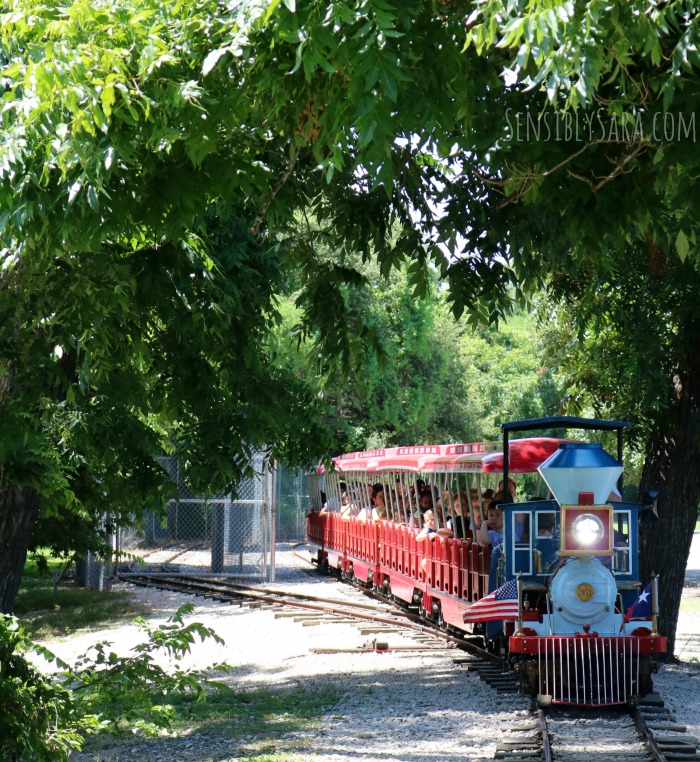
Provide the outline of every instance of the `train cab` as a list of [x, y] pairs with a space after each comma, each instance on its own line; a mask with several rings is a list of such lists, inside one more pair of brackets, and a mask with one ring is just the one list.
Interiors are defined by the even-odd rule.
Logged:
[[[611, 577], [620, 596], [620, 608], [626, 610], [634, 601], [640, 585], [637, 553], [639, 512], [646, 509], [639, 504], [618, 502], [600, 506], [567, 506], [562, 510], [555, 499], [504, 505], [505, 523], [510, 527], [505, 545], [502, 569], [503, 580], [519, 577], [529, 605], [534, 608], [534, 599], [548, 589], [549, 582], [567, 559], [579, 559], [577, 566], [592, 574], [587, 558], [595, 559], [610, 572], [605, 578]], [[579, 536], [588, 542], [600, 532], [595, 553], [580, 542]], [[517, 521], [523, 527], [519, 543], [510, 540], [514, 535], [513, 526]], [[572, 576], [570, 571], [560, 574], [561, 578]]]

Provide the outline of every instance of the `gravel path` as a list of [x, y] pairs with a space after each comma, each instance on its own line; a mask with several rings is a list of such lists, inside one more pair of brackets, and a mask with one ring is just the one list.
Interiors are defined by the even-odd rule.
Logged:
[[[527, 698], [497, 692], [452, 661], [459, 651], [435, 650], [313, 654], [312, 648], [356, 649], [373, 636], [361, 635], [358, 625], [338, 623], [308, 628], [288, 617], [276, 617], [274, 611], [222, 605], [211, 601], [126, 585], [135, 595], [147, 599], [154, 621], [164, 620], [186, 601], [196, 603], [192, 618], [213, 627], [226, 642], [225, 648], [207, 643], [194, 649], [184, 666], [205, 666], [225, 659], [237, 668], [224, 679], [239, 691], [262, 687], [279, 692], [302, 686], [316, 691], [332, 685], [341, 697], [325, 715], [316, 731], [280, 737], [280, 750], [286, 750], [285, 762], [472, 762], [493, 759], [496, 746], [512, 726], [527, 717]], [[122, 743], [99, 752], [72, 755], [75, 762], [166, 762], [201, 762], [265, 758], [254, 753], [254, 737], [237, 738], [200, 733], [182, 737]], [[700, 604], [695, 614], [680, 617], [678, 643], [688, 640], [681, 664], [665, 666], [655, 680], [659, 691], [691, 734], [700, 736]], [[304, 564], [289, 553], [278, 553], [276, 589], [292, 585], [296, 591], [342, 599], [365, 600], [360, 593], [329, 578], [308, 576]], [[97, 640], [110, 640], [122, 652], [144, 639], [135, 626], [127, 625], [106, 631], [88, 633], [45, 644], [69, 663]], [[392, 646], [416, 644], [405, 635], [380, 636]], [[700, 588], [688, 588], [688, 596], [700, 596]]]

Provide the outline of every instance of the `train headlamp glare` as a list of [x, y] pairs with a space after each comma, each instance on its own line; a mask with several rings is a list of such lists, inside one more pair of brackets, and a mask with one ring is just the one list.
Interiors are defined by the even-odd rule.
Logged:
[[572, 533], [578, 544], [582, 546], [589, 546], [594, 544], [601, 540], [604, 535], [604, 525], [600, 518], [592, 514], [583, 514], [575, 519], [572, 526]]

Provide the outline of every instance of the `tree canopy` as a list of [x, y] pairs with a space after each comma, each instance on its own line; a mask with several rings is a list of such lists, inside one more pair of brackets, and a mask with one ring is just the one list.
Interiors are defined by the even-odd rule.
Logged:
[[359, 360], [360, 369], [348, 375], [318, 355], [313, 333], [298, 347], [296, 341], [290, 341], [301, 318], [301, 308], [294, 306], [303, 293], [294, 292], [280, 303], [284, 319], [275, 333], [273, 345], [278, 361], [316, 388], [328, 410], [328, 426], [334, 430], [338, 441], [332, 454], [410, 443], [499, 440], [501, 420], [555, 415], [560, 398], [556, 377], [540, 363], [542, 349], [533, 318], [519, 313], [498, 329], [483, 325], [475, 332], [454, 321], [437, 278], [423, 299], [414, 298], [406, 268], [382, 278], [375, 262], [359, 266], [364, 282], [340, 288], [343, 310], [347, 310], [349, 324], [372, 335]]
[[[675, 255], [665, 258], [659, 253], [650, 259], [647, 245], [629, 246], [607, 276], [575, 279], [563, 275], [552, 279], [541, 312], [547, 338], [545, 342], [549, 362], [559, 370], [563, 389], [568, 390], [565, 402], [571, 411], [591, 410], [598, 416], [614, 410], [619, 417], [636, 422], [628, 443], [644, 455], [640, 489], [661, 490], [659, 512], [662, 528], [653, 525], [642, 533], [642, 568], [646, 576], [663, 569], [663, 583], [660, 588], [662, 627], [671, 633], [680, 603], [687, 559], [697, 519], [699, 476], [694, 464], [698, 456], [697, 417], [700, 371], [697, 349], [700, 338], [700, 323], [696, 295], [700, 287], [700, 273]], [[672, 539], [669, 543], [658, 543], [659, 532]]]
[[[526, 287], [538, 286], [549, 265], [572, 267], [591, 257], [605, 267], [617, 246], [633, 237], [688, 256], [693, 251], [696, 165], [694, 104], [697, 98], [695, 3], [615, 2], [604, 8], [598, 0], [526, 4], [368, 0], [362, 3], [249, 3], [229, 12], [213, 2], [49, 5], [17, 0], [3, 22], [5, 102], [0, 150], [6, 233], [32, 251], [88, 250], [108, 239], [125, 240], [136, 249], [152, 238], [179, 236], [200, 217], [213, 197], [234, 206], [254, 233], [284, 233], [295, 209], [311, 209], [321, 224], [319, 234], [338, 253], [354, 250], [379, 259], [385, 271], [409, 259], [417, 294], [426, 292], [429, 261], [447, 278], [457, 315], [467, 308], [475, 322], [495, 320]], [[313, 258], [313, 241], [306, 241], [306, 255]]]
[[[263, 282], [272, 283], [271, 263], [302, 274], [300, 337], [314, 336], [317, 352], [348, 370], [374, 336], [368, 324], [351, 331], [341, 289], [363, 278], [349, 256], [376, 261], [383, 275], [407, 265], [415, 297], [428, 294], [435, 272], [445, 281], [455, 316], [466, 312], [470, 324], [494, 323], [553, 277], [604, 283], [619, 268], [634, 272], [630, 251], [651, 260], [677, 257], [695, 268], [698, 155], [694, 106], [698, 95], [698, 3], [688, 0], [549, 1], [375, 0], [297, 3], [274, 0], [223, 6], [211, 0], [58, 3], [12, 0], [0, 17], [0, 57], [3, 89], [0, 146], [1, 297], [4, 313], [19, 315], [2, 323], [0, 404], [13, 422], [0, 436], [11, 463], [0, 474], [1, 503], [25, 506], [29, 524], [46, 495], [71, 492], [86, 452], [99, 455], [93, 490], [103, 489], [99, 474], [112, 473], [118, 451], [137, 438], [151, 450], [166, 423], [185, 422], [176, 434], [190, 445], [193, 464], [207, 453], [222, 470], [238, 445], [216, 446], [251, 431], [265, 436], [284, 416], [276, 415], [282, 400], [313, 411], [317, 402], [264, 358], [251, 360], [262, 323], [274, 319]], [[678, 450], [659, 446], [682, 435], [683, 448], [697, 455], [696, 396], [684, 386], [675, 415], [661, 419], [645, 443], [647, 461], [663, 471]], [[211, 245], [211, 210], [239, 227], [229, 236], [254, 258], [228, 270]], [[296, 456], [325, 440], [311, 418], [299, 424], [303, 437], [280, 438]], [[695, 491], [667, 508], [687, 517], [700, 497]], [[120, 433], [118, 447], [96, 437], [96, 422]], [[14, 535], [8, 520], [0, 518], [0, 541]], [[137, 484], [141, 471], [127, 457], [125, 470]]]

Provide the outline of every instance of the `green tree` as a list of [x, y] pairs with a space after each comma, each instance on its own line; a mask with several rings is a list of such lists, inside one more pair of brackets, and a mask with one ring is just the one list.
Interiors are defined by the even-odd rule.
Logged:
[[697, 349], [700, 339], [700, 323], [696, 295], [700, 287], [700, 273], [673, 255], [667, 259], [660, 252], [651, 260], [646, 247], [627, 247], [614, 271], [606, 279], [558, 277], [552, 280], [543, 314], [550, 360], [560, 368], [568, 397], [566, 404], [574, 413], [589, 408], [598, 416], [614, 414], [635, 423], [630, 444], [645, 455], [640, 490], [660, 490], [659, 520], [645, 524], [641, 536], [643, 574], [661, 573], [660, 596], [660, 626], [669, 636], [672, 650], [687, 558], [697, 517], [697, 497], [700, 493], [700, 476], [695, 465], [698, 455], [696, 401], [699, 393], [700, 371]]
[[[443, 413], [445, 391], [451, 382], [450, 347], [436, 339], [434, 322], [440, 300], [433, 287], [424, 299], [415, 299], [406, 272], [398, 271], [384, 278], [376, 265], [359, 266], [363, 278], [355, 284], [340, 284], [337, 294], [329, 295], [345, 315], [341, 322], [345, 330], [365, 336], [366, 345], [356, 347], [350, 368], [344, 368], [342, 358], [329, 356], [319, 351], [318, 345], [327, 341], [310, 322], [304, 324], [304, 311], [287, 303], [286, 320], [278, 334], [276, 346], [282, 360], [320, 394], [329, 410], [329, 426], [337, 430], [338, 438], [333, 453], [410, 442], [436, 440], [434, 420]], [[303, 330], [306, 336], [297, 354], [297, 343], [290, 345], [290, 337]], [[303, 290], [296, 296], [296, 303], [303, 306], [309, 294]]]
[[[668, 135], [653, 129], [670, 114], [691, 114], [698, 96], [696, 1], [539, 2], [383, 0], [296, 3], [292, 0], [244, 4], [233, 13], [208, 0], [182, 4], [135, 0], [120, 5], [15, 0], [0, 27], [4, 93], [0, 145], [0, 207], [3, 211], [3, 279], [22, 276], [26, 294], [35, 298], [44, 281], [25, 279], [25, 267], [38, 278], [51, 273], [55, 262], [125, 251], [178, 250], [191, 239], [213, 199], [234, 209], [236, 218], [269, 249], [288, 250], [302, 266], [307, 332], [314, 329], [319, 351], [352, 367], [372, 333], [348, 331], [338, 293], [359, 277], [355, 268], [342, 264], [349, 251], [378, 262], [383, 275], [407, 263], [415, 295], [427, 294], [435, 271], [446, 281], [455, 315], [467, 311], [472, 325], [495, 323], [555, 271], [603, 281], [629, 242], [695, 261], [698, 161], [688, 119]], [[11, 489], [30, 505], [37, 486], [18, 476]], [[565, 127], [583, 109], [591, 109], [582, 140]], [[522, 140], [528, 109], [535, 127], [547, 118], [550, 130]], [[298, 214], [312, 215], [319, 228], [303, 238], [298, 234]], [[695, 442], [695, 403], [689, 397], [688, 442]], [[35, 422], [37, 410], [21, 402], [17, 413]], [[329, 264], [318, 254], [320, 240], [335, 259]], [[665, 503], [670, 514], [686, 510], [671, 498]], [[18, 366], [5, 363], [5, 378], [11, 380]], [[23, 422], [12, 441], [27, 441]], [[661, 428], [654, 437], [675, 436]], [[0, 526], [0, 538], [14, 531]]]
[[21, 574], [29, 538], [40, 511], [49, 516], [71, 513], [93, 528], [102, 512], [109, 510], [115, 520], [141, 508], [162, 506], [168, 485], [154, 455], [177, 446], [187, 454], [184, 464], [191, 482], [204, 491], [236, 482], [246, 472], [243, 457], [250, 448], [275, 444], [278, 455], [293, 463], [309, 458], [310, 444], [324, 441], [325, 432], [314, 416], [320, 404], [303, 384], [268, 361], [265, 341], [274, 312], [273, 293], [279, 278], [279, 260], [254, 242], [238, 223], [212, 216], [190, 240], [135, 250], [114, 244], [96, 252], [59, 253], [51, 260], [26, 256], [5, 270], [0, 286], [0, 302], [3, 369], [0, 392], [3, 425], [0, 443], [0, 600], [5, 611], [11, 610]]
[[372, 336], [371, 346], [365, 347], [358, 369], [348, 375], [317, 362], [319, 353], [312, 332], [298, 354], [289, 339], [304, 314], [288, 300], [282, 304], [283, 322], [274, 344], [280, 360], [321, 394], [330, 411], [328, 423], [338, 434], [335, 453], [381, 446], [393, 446], [421, 442], [471, 441], [500, 438], [500, 422], [508, 419], [534, 417], [556, 413], [560, 399], [554, 377], [541, 363], [542, 348], [538, 340], [533, 319], [520, 313], [499, 327], [481, 326], [476, 331], [453, 319], [443, 293], [436, 282], [424, 299], [414, 298], [407, 273], [397, 272], [382, 278], [375, 264], [362, 267], [363, 283], [341, 288], [342, 309], [348, 311], [347, 325]]
[[[173, 714], [170, 702], [176, 695], [192, 694], [202, 701], [206, 699], [206, 689], [230, 690], [226, 685], [208, 679], [201, 670], [185, 670], [178, 664], [168, 671], [158, 664], [156, 656], [166, 656], [180, 661], [198, 640], [224, 643], [214, 631], [198, 622], [184, 623], [184, 615], [192, 612], [193, 604], [185, 604], [166, 622], [156, 627], [150, 626], [140, 619], [135, 622], [144, 630], [147, 637], [123, 657], [112, 651], [108, 642], [97, 642], [71, 666], [58, 658], [46, 648], [30, 641], [14, 618], [0, 614], [0, 653], [3, 667], [0, 673], [0, 694], [3, 710], [0, 714], [0, 756], [7, 762], [17, 762], [28, 759], [47, 762], [67, 760], [73, 750], [81, 750], [87, 734], [102, 733], [118, 734], [127, 726], [144, 735], [155, 735], [171, 727]], [[58, 666], [60, 673], [52, 675], [43, 674], [29, 662], [27, 655], [33, 653]], [[230, 670], [227, 664], [216, 664], [208, 669]]]

